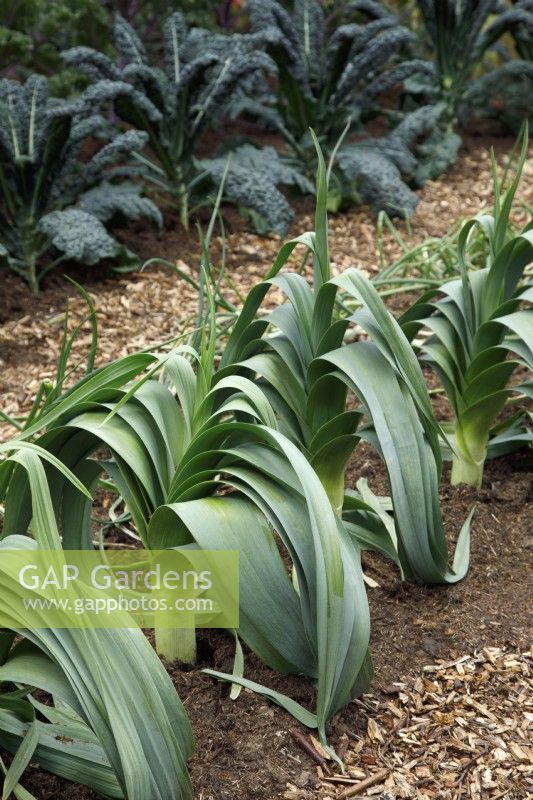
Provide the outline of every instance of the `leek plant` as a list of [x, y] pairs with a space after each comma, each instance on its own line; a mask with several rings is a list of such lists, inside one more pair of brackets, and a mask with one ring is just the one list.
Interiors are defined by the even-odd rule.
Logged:
[[[57, 459], [49, 468], [51, 507], [56, 510], [64, 548], [91, 547], [89, 510], [92, 501], [54, 466], [59, 462], [91, 490], [104, 469], [125, 501], [143, 544], [154, 549], [195, 545], [202, 548], [239, 550], [241, 566], [241, 620], [239, 634], [270, 667], [286, 672], [302, 673], [317, 686], [317, 713], [312, 714], [288, 698], [264, 689], [265, 693], [297, 716], [303, 723], [317, 728], [324, 743], [326, 720], [366, 686], [372, 670], [368, 651], [369, 615], [356, 542], [346, 532], [311, 465], [297, 447], [278, 431], [275, 416], [262, 391], [247, 379], [237, 375], [221, 378], [213, 388], [214, 337], [197, 354], [186, 345], [162, 358], [163, 381], [142, 378], [130, 388], [100, 388], [90, 393], [87, 386], [75, 405], [69, 395], [35, 425], [57, 419], [35, 443]], [[4, 535], [20, 535], [31, 523], [31, 509], [19, 500], [33, 489], [23, 471], [16, 469], [10, 477], [5, 496]], [[277, 547], [277, 535], [283, 541], [293, 565], [295, 584], [291, 582]], [[113, 453], [110, 461], [93, 460], [91, 455], [104, 446]], [[189, 648], [191, 643], [178, 636], [170, 645]], [[31, 436], [36, 426], [19, 434], [21, 442]], [[160, 360], [153, 357], [151, 375], [161, 367]]]
[[[516, 413], [496, 424], [497, 418], [514, 392], [533, 398], [532, 379], [517, 385], [510, 381], [519, 367], [533, 368], [533, 286], [525, 271], [533, 259], [533, 226], [531, 222], [519, 233], [510, 232], [509, 216], [527, 154], [528, 140], [526, 125], [523, 135], [522, 150], [515, 176], [507, 191], [502, 194], [493, 157], [494, 209], [492, 214], [482, 214], [466, 222], [459, 236], [457, 254], [460, 278], [444, 283], [439, 289], [428, 292], [404, 314], [400, 321], [407, 336], [413, 340], [423, 360], [437, 372], [455, 417], [453, 428], [451, 482], [481, 486], [486, 455], [503, 453], [533, 437], [518, 424]], [[468, 262], [469, 242], [477, 230], [481, 230], [487, 242], [487, 258], [484, 268], [474, 269]], [[414, 338], [422, 328], [431, 335], [418, 340]]]
[[[44, 471], [64, 549], [92, 547], [90, 521], [91, 497], [103, 472], [124, 501], [143, 545], [155, 549], [189, 547], [239, 551], [241, 570], [239, 635], [270, 668], [303, 675], [316, 687], [316, 708], [312, 713], [289, 698], [239, 676], [210, 672], [216, 677], [253, 688], [281, 705], [306, 725], [317, 728], [325, 745], [327, 720], [367, 686], [372, 670], [369, 652], [369, 614], [360, 565], [360, 547], [372, 547], [397, 560], [406, 575], [428, 583], [459, 581], [468, 565], [468, 523], [464, 529], [450, 570], [438, 504], [439, 453], [438, 432], [418, 363], [410, 345], [368, 281], [354, 269], [334, 280], [330, 274], [327, 222], [327, 173], [319, 148], [316, 229], [283, 246], [269, 277], [252, 290], [227, 342], [220, 364], [216, 366], [215, 306], [208, 288], [200, 303], [207, 307], [202, 332], [169, 352], [132, 354], [85, 376], [73, 388], [54, 398], [9, 446], [32, 444], [50, 457]], [[354, 444], [363, 436], [376, 444], [388, 467], [396, 520], [396, 529], [382, 504], [361, 482], [358, 493], [344, 491], [344, 469]], [[32, 524], [33, 484], [18, 465], [6, 474], [4, 536], [21, 536]], [[362, 305], [355, 318], [373, 340], [341, 346], [349, 320], [336, 318], [333, 311], [340, 287]], [[304, 244], [314, 256], [314, 287], [280, 270], [297, 243]], [[192, 659], [194, 640], [178, 635], [163, 637], [156, 633], [168, 656]], [[270, 285], [281, 287], [291, 299], [266, 318], [256, 315]], [[362, 402], [362, 412], [346, 410], [346, 389], [353, 389]], [[280, 541], [292, 565], [292, 581], [279, 551]], [[372, 423], [363, 425], [363, 411]], [[33, 516], [40, 505], [34, 497]]]
[[[241, 624], [238, 633], [271, 668], [304, 675], [317, 686], [316, 714], [307, 711], [289, 698], [262, 687], [256, 687], [307, 725], [317, 728], [324, 743], [326, 720], [368, 685], [372, 670], [368, 647], [370, 621], [356, 541], [346, 531], [314, 471], [298, 448], [277, 430], [277, 419], [264, 393], [250, 381], [236, 374], [217, 378], [214, 366], [216, 339], [213, 301], [207, 288], [209, 307], [209, 331], [166, 354], [133, 354], [86, 375], [73, 388], [54, 398], [9, 446], [34, 442], [50, 459], [46, 469], [52, 513], [56, 515], [64, 549], [92, 547], [90, 521], [91, 495], [103, 470], [123, 498], [144, 545], [156, 549], [186, 545], [212, 549], [237, 549], [241, 557]], [[7, 473], [4, 488], [5, 508], [3, 536], [21, 536], [33, 522], [31, 504], [20, 501], [34, 495], [27, 473], [18, 467]], [[189, 633], [155, 633], [167, 656], [190, 661], [194, 655], [194, 640]], [[292, 561], [294, 581], [290, 579], [277, 547], [281, 538]], [[105, 462], [92, 456], [104, 446], [112, 454]], [[82, 481], [84, 493], [74, 482]]]
[[[370, 622], [356, 539], [351, 537], [332, 505], [315, 471], [300, 450], [279, 431], [276, 417], [265, 394], [251, 381], [239, 375], [216, 376], [214, 309], [210, 300], [209, 331], [203, 334], [197, 351], [190, 343], [163, 355], [135, 354], [88, 375], [49, 405], [33, 423], [18, 434], [19, 444], [31, 440], [53, 459], [46, 469], [52, 510], [56, 513], [64, 549], [91, 547], [89, 498], [104, 470], [124, 500], [143, 544], [152, 548], [190, 546], [239, 550], [241, 567], [241, 622], [238, 635], [272, 668], [304, 675], [317, 687], [316, 713], [311, 713], [283, 695], [255, 686], [307, 724], [318, 729], [324, 744], [326, 720], [365, 688], [372, 674], [368, 647]], [[32, 508], [20, 500], [34, 493], [24, 469], [12, 469], [5, 486], [4, 536], [19, 536], [31, 526]], [[191, 642], [180, 636], [160, 638], [162, 645], [179, 649], [170, 655], [191, 658]], [[291, 560], [294, 580], [290, 578], [277, 546], [281, 539]], [[112, 454], [106, 462], [92, 456], [104, 447]], [[84, 494], [67, 478], [70, 473], [85, 486]], [[142, 377], [129, 386], [129, 379], [147, 370]]]
[[[20, 629], [20, 585], [2, 574], [2, 600], [6, 614], [12, 608], [13, 629], [0, 632], [0, 746], [16, 754], [8, 771], [4, 768], [4, 798], [13, 795], [20, 800], [31, 798], [18, 782], [30, 761], [60, 776], [85, 784], [104, 796], [132, 800], [171, 800], [193, 798], [186, 763], [192, 752], [192, 736], [188, 720], [170, 679], [141, 631], [133, 622], [131, 628], [112, 630], [51, 628], [43, 627], [30, 630]], [[88, 493], [83, 483], [62, 463], [50, 453], [29, 442], [20, 441], [1, 445], [0, 497], [6, 492], [6, 522], [0, 543], [0, 550], [27, 549], [61, 549], [61, 542], [45, 467], [53, 468], [80, 497]], [[9, 508], [16, 502], [23, 504], [31, 517], [30, 535], [9, 535]], [[46, 692], [54, 701], [52, 705], [42, 703], [31, 694], [36, 689]], [[30, 488], [29, 497], [12, 495], [21, 484]]]
[[[408, 341], [370, 282], [357, 269], [348, 269], [336, 278], [331, 275], [327, 229], [327, 173], [320, 149], [315, 232], [304, 234], [283, 247], [269, 275], [249, 293], [223, 354], [218, 372], [220, 380], [237, 371], [258, 383], [276, 412], [280, 430], [303, 451], [320, 478], [334, 508], [352, 524], [351, 530], [361, 544], [393, 556], [405, 576], [423, 583], [455, 582], [463, 577], [468, 567], [469, 520], [465, 523], [452, 568], [448, 567], [448, 556], [438, 496], [441, 462], [437, 424], [434, 418], [424, 380]], [[396, 532], [383, 522], [380, 504], [375, 500], [372, 511], [382, 517], [373, 534], [355, 525], [358, 510], [366, 514], [370, 509], [362, 497], [345, 491], [345, 469], [360, 438], [372, 442], [382, 456], [389, 475]], [[313, 288], [301, 275], [281, 270], [296, 245], [304, 245], [313, 254]], [[270, 287], [283, 291], [288, 301], [269, 313], [255, 318]], [[358, 324], [369, 335], [369, 340], [342, 345], [350, 323]], [[359, 410], [347, 409], [347, 391], [352, 391], [362, 404]], [[354, 315], [346, 315], [344, 301], [348, 299], [361, 307]], [[335, 313], [336, 302], [344, 309], [341, 315]], [[362, 424], [366, 415], [371, 424]]]

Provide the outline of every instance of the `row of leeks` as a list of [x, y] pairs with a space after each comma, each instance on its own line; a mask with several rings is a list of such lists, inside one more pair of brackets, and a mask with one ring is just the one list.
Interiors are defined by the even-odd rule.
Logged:
[[[131, 391], [109, 388], [86, 398], [82, 413], [75, 407], [37, 439], [38, 447], [53, 455], [75, 476], [81, 476], [93, 487], [104, 469], [122, 495], [145, 547], [159, 549], [191, 544], [210, 549], [236, 550], [240, 551], [240, 636], [270, 666], [285, 672], [301, 673], [317, 684], [316, 715], [305, 711], [287, 697], [277, 699], [307, 724], [318, 728], [325, 743], [325, 721], [366, 686], [372, 672], [368, 649], [370, 622], [356, 543], [342, 526], [317, 475], [299, 449], [279, 431], [271, 408], [261, 390], [247, 379], [237, 375], [223, 378], [212, 389], [210, 370], [213, 352], [211, 344], [199, 356], [198, 370], [192, 368], [187, 347], [164, 358], [164, 375], [172, 381], [173, 391], [164, 383], [149, 379]], [[48, 469], [52, 507], [57, 509], [65, 549], [90, 546], [90, 501], [53, 463]], [[30, 490], [24, 471], [14, 469], [5, 497], [4, 534], [13, 537], [28, 529], [31, 513], [26, 503], [14, 502]], [[291, 582], [275, 542], [278, 535], [290, 555], [296, 579]], [[112, 451], [112, 461], [102, 462], [90, 457], [103, 446]], [[165, 653], [169, 656], [189, 657], [190, 642], [185, 642], [186, 652]], [[183, 635], [175, 643], [183, 646]]]
[[[290, 698], [247, 680], [241, 673], [212, 675], [262, 692], [317, 732], [326, 747], [326, 721], [368, 685], [372, 672], [369, 644], [370, 620], [360, 563], [360, 549], [375, 549], [395, 561], [404, 577], [423, 583], [450, 583], [462, 579], [468, 567], [470, 515], [464, 523], [450, 566], [438, 497], [443, 432], [435, 421], [417, 358], [406, 336], [363, 274], [353, 269], [331, 277], [327, 227], [327, 170], [320, 158], [315, 229], [284, 245], [269, 275], [251, 291], [217, 360], [214, 300], [208, 295], [208, 321], [199, 341], [162, 352], [133, 354], [89, 373], [69, 390], [57, 393], [6, 448], [0, 471], [0, 491], [5, 507], [2, 546], [92, 548], [90, 517], [93, 495], [103, 476], [122, 498], [145, 548], [191, 547], [240, 551], [240, 637], [270, 668], [307, 677], [317, 691], [314, 711], [306, 710]], [[67, 778], [73, 775], [106, 796], [144, 799], [191, 796], [185, 763], [193, 747], [188, 723], [168, 677], [140, 631], [32, 632], [12, 647], [16, 627], [2, 638], [0, 679], [16, 686], [0, 708], [0, 744], [17, 753], [8, 783], [23, 792], [17, 780], [30, 759]], [[360, 439], [373, 444], [387, 466], [394, 517], [361, 480], [356, 491], [345, 489], [345, 468]], [[195, 641], [189, 632], [156, 631], [157, 646], [167, 657], [193, 661]], [[296, 244], [307, 246], [313, 257], [313, 286], [285, 266]], [[257, 315], [271, 286], [281, 290], [288, 300], [267, 314]], [[56, 726], [67, 726], [73, 740], [72, 754], [52, 746]], [[43, 711], [28, 687], [47, 690], [57, 702]], [[345, 345], [347, 329], [356, 323], [368, 337]], [[119, 652], [132, 652], [126, 676]], [[358, 309], [342, 314], [347, 299]], [[406, 317], [402, 322], [408, 337], [413, 332]], [[347, 403], [353, 393], [360, 407]], [[279, 545], [290, 562], [290, 575]]]

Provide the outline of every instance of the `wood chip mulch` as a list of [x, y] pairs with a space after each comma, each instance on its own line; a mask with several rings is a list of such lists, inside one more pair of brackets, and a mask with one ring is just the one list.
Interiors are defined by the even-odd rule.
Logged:
[[362, 732], [344, 734], [336, 749], [345, 756], [345, 775], [340, 774], [313, 737], [305, 737], [315, 753], [315, 759], [323, 764], [316, 767], [316, 790], [309, 791], [289, 783], [283, 800], [343, 800], [350, 797], [395, 800], [402, 798], [441, 800], [523, 800], [533, 794], [533, 648], [524, 653], [514, 653], [487, 646], [480, 652], [451, 661], [425, 667], [422, 674], [412, 682], [381, 687], [381, 694], [366, 694], [357, 702]]
[[[63, 329], [65, 298], [70, 297], [71, 331], [86, 314], [85, 305], [72, 286], [58, 274], [51, 277], [39, 297], [32, 297], [17, 275], [2, 274], [0, 293], [0, 408], [12, 417], [27, 414], [41, 382], [54, 377]], [[180, 335], [193, 326], [197, 309], [197, 294], [191, 286], [161, 266], [129, 275], [100, 278], [96, 267], [73, 275], [89, 292], [95, 304], [100, 330], [97, 365]], [[420, 203], [410, 225], [397, 220], [396, 227], [410, 248], [430, 237], [442, 236], [461, 219], [467, 218], [492, 202], [489, 144], [494, 144], [499, 165], [503, 169], [514, 140], [474, 138], [466, 141], [457, 163], [439, 181], [429, 181], [419, 193]], [[330, 245], [333, 273], [355, 266], [371, 276], [378, 272], [379, 257], [375, 218], [367, 207], [359, 207], [330, 217]], [[233, 292], [227, 284], [224, 292], [228, 299], [238, 304], [243, 295], [268, 272], [280, 247], [280, 237], [263, 237], [240, 229], [227, 234], [227, 276], [239, 292]], [[169, 226], [159, 233], [149, 230], [133, 233], [125, 243], [138, 252], [141, 258], [164, 257], [192, 277], [197, 277], [199, 245], [185, 236], [175, 220], [169, 220]], [[518, 195], [520, 200], [533, 203], [533, 163], [532, 159], [526, 166]], [[382, 244], [386, 264], [401, 256], [402, 250], [395, 236], [385, 230]], [[72, 360], [78, 359], [83, 363], [91, 342], [89, 325], [85, 326], [73, 349]], [[313, 227], [313, 218], [310, 212], [299, 212], [288, 235], [293, 236]], [[14, 435], [13, 427], [0, 421], [0, 442]], [[215, 265], [220, 259], [220, 240], [215, 236], [212, 255]], [[294, 269], [300, 267], [302, 252], [296, 250], [289, 262]], [[527, 218], [526, 210], [517, 206], [516, 223], [523, 225]], [[270, 293], [270, 303], [281, 300], [281, 294]], [[78, 371], [69, 378], [68, 384], [83, 373]]]

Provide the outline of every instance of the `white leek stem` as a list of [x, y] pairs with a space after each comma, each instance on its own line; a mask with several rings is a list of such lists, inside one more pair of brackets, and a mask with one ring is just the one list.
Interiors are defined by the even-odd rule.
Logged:
[[484, 467], [484, 462], [478, 463], [466, 460], [458, 456], [454, 455], [452, 460], [451, 481], [451, 485], [457, 485], [463, 483], [479, 488], [481, 487]]
[[164, 657], [169, 663], [180, 662], [180, 663], [192, 665], [196, 663], [196, 629], [192, 627], [179, 629], [167, 628], [155, 628], [155, 634], [156, 650], [159, 655]]

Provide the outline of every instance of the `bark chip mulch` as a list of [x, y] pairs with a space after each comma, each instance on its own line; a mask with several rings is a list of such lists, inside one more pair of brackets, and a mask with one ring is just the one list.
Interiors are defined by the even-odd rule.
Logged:
[[524, 653], [515, 653], [487, 646], [482, 651], [450, 661], [424, 667], [421, 674], [413, 681], [395, 683], [383, 688], [381, 695], [365, 694], [357, 702], [362, 731], [344, 739], [345, 771], [342, 775], [332, 764], [318, 744], [308, 737], [308, 743], [322, 763], [315, 768], [318, 786], [315, 791], [302, 790], [292, 783], [283, 795], [284, 800], [341, 800], [352, 797], [374, 797], [386, 800], [409, 798], [444, 800], [523, 800], [533, 793], [533, 648]]
[[[136, 350], [147, 348], [182, 334], [196, 323], [197, 297], [194, 288], [164, 267], [151, 267], [144, 271], [120, 276], [101, 265], [87, 268], [67, 263], [64, 271], [84, 286], [94, 301], [100, 330], [97, 366]], [[32, 296], [20, 278], [9, 271], [1, 273], [0, 308], [0, 409], [13, 416], [26, 414], [43, 379], [53, 380], [60, 347], [66, 298], [70, 297], [71, 329], [81, 321], [87, 310], [73, 285], [65, 280], [60, 269], [46, 277], [40, 296]], [[494, 147], [500, 169], [505, 165], [515, 140], [502, 137], [491, 139], [467, 136], [456, 164], [437, 181], [429, 181], [419, 192], [420, 202], [411, 223], [395, 220], [396, 227], [408, 247], [413, 247], [432, 237], [441, 237], [461, 221], [492, 205], [492, 190], [489, 149]], [[231, 302], [239, 303], [243, 295], [269, 271], [281, 245], [279, 236], [261, 237], [249, 231], [244, 221], [224, 208], [226, 216], [227, 254], [226, 273], [238, 293], [225, 284], [224, 293]], [[372, 277], [378, 274], [380, 259], [375, 217], [368, 207], [360, 206], [329, 217], [331, 268], [335, 274], [354, 266]], [[140, 223], [114, 233], [143, 260], [159, 257], [168, 260], [191, 278], [197, 279], [200, 248], [194, 229], [185, 233], [174, 213], [166, 212], [164, 229], [160, 232]], [[533, 159], [526, 165], [517, 198], [515, 220], [517, 225], [525, 224], [528, 214], [519, 201], [533, 202]], [[313, 198], [295, 200], [297, 213], [286, 239], [313, 228]], [[390, 231], [384, 230], [382, 241], [382, 255], [387, 265], [402, 255], [402, 247]], [[87, 325], [73, 348], [72, 358], [83, 362], [90, 347], [90, 331]], [[221, 239], [215, 235], [211, 252], [214, 265], [220, 263]], [[289, 262], [289, 269], [298, 269], [303, 253], [298, 247]], [[13, 429], [0, 421], [0, 442], [13, 435]], [[271, 290], [268, 297], [271, 302], [282, 297]], [[84, 374], [78, 370], [69, 381]]]

